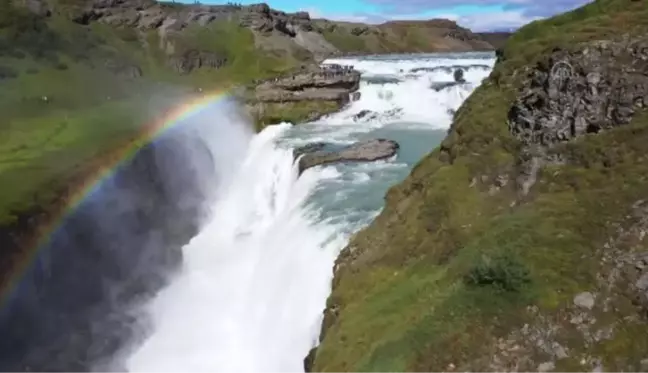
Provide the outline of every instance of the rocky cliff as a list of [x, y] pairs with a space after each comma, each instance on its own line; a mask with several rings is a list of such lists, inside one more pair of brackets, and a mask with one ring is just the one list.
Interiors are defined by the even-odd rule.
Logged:
[[311, 353], [306, 363], [316, 371], [562, 371], [648, 370], [648, 274], [646, 144], [648, 137], [648, 38], [648, 4], [640, 0], [599, 0], [574, 11], [523, 27], [508, 40], [491, 75], [458, 110], [446, 139], [414, 168], [409, 177], [386, 194], [386, 207], [374, 223], [354, 237], [336, 262], [332, 293], [329, 299], [319, 348]]

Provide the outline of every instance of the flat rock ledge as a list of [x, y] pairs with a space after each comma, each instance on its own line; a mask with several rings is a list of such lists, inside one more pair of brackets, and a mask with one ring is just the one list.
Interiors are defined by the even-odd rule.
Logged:
[[325, 150], [331, 144], [323, 143], [312, 143], [296, 149], [294, 153], [295, 160], [299, 160], [299, 174], [303, 173], [306, 169], [317, 166], [326, 164], [350, 162], [370, 162], [389, 158], [397, 154], [399, 148], [399, 144], [393, 140], [383, 139], [370, 139], [372, 140], [360, 141], [338, 150]]
[[352, 69], [340, 68], [311, 67], [296, 71], [283, 76], [259, 82], [255, 89], [255, 99], [259, 102], [288, 102], [322, 100], [327, 101], [337, 101], [343, 104], [349, 103], [350, 94], [358, 90], [360, 81], [360, 73]]

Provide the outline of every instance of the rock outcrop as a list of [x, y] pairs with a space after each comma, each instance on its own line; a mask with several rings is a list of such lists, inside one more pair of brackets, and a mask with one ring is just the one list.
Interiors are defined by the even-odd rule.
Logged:
[[322, 116], [339, 110], [350, 101], [352, 94], [357, 93], [360, 80], [360, 73], [354, 70], [346, 68], [333, 69], [311, 66], [280, 77], [265, 80], [257, 83], [253, 91], [248, 94], [247, 101], [253, 115], [262, 123], [277, 123], [284, 120], [291, 121], [312, 121]]
[[601, 41], [581, 44], [576, 50], [556, 50], [545, 60], [534, 67], [527, 70], [527, 78], [517, 100], [509, 111], [509, 127], [513, 135], [525, 144], [536, 144], [547, 147], [560, 142], [568, 141], [589, 133], [595, 133], [629, 123], [636, 110], [648, 107], [648, 38], [640, 38], [614, 41]]
[[224, 66], [227, 61], [227, 57], [221, 56], [216, 53], [210, 52], [205, 52], [192, 49], [184, 52], [181, 54], [173, 56], [169, 59], [168, 64], [173, 70], [180, 74], [187, 74], [199, 68], [205, 68], [218, 69]]
[[381, 139], [373, 139], [371, 140], [363, 141], [350, 145], [338, 150], [326, 150], [327, 144], [323, 143], [310, 144], [295, 150], [294, 154], [295, 158], [299, 160], [299, 172], [300, 174], [307, 169], [313, 167], [321, 165], [346, 162], [368, 162], [390, 158], [397, 154], [399, 148], [399, 144], [393, 140]]
[[360, 73], [353, 70], [334, 70], [319, 68], [314, 68], [296, 72], [293, 74], [264, 81], [256, 86], [255, 91], [255, 96], [258, 101], [263, 102], [278, 102], [312, 100], [339, 101], [344, 103], [348, 102], [350, 98], [350, 94], [358, 89], [360, 80]]
[[627, 37], [620, 40], [590, 42], [568, 49], [557, 49], [535, 66], [525, 69], [526, 77], [517, 99], [508, 112], [509, 130], [525, 147], [526, 157], [522, 166], [526, 171], [520, 181], [523, 193], [527, 193], [535, 178], [535, 174], [543, 162], [564, 162], [563, 155], [551, 151], [557, 144], [573, 140], [584, 135], [597, 133], [630, 123], [635, 112], [648, 106], [648, 37], [631, 38]]
[[362, 121], [365, 122], [372, 121], [378, 119], [390, 119], [402, 114], [403, 108], [393, 108], [395, 109], [390, 109], [380, 113], [369, 110], [362, 110], [356, 114], [355, 114], [349, 118], [356, 122]]

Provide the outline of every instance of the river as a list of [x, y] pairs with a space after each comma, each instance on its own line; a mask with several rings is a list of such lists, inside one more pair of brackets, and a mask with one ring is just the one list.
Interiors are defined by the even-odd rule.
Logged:
[[[236, 172], [227, 180], [212, 207], [213, 217], [184, 249], [184, 265], [179, 274], [147, 307], [152, 319], [150, 333], [126, 358], [126, 368], [131, 371], [303, 371], [303, 359], [317, 342], [326, 300], [329, 293], [334, 260], [353, 233], [370, 223], [382, 208], [386, 190], [406, 177], [412, 167], [444, 138], [452, 119], [452, 114], [489, 73], [494, 63], [494, 55], [490, 53], [462, 53], [376, 56], [330, 60], [323, 62], [353, 66], [362, 73], [361, 97], [339, 112], [314, 122], [295, 126], [285, 123], [268, 127], [245, 143], [245, 157], [236, 161]], [[373, 163], [332, 165], [310, 169], [298, 178], [291, 149], [308, 143], [322, 141], [343, 144], [376, 137], [392, 139], [400, 143], [400, 151], [395, 159]], [[452, 81], [455, 66], [463, 66], [467, 83], [438, 90], [429, 88], [435, 83]], [[372, 112], [361, 118], [353, 117], [364, 110]]]

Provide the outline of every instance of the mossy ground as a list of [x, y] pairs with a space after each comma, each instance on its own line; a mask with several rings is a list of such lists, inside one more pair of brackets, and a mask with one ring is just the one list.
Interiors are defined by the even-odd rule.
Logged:
[[[642, 34], [648, 31], [648, 7], [645, 2], [626, 0], [600, 0], [572, 12], [525, 26], [506, 43], [504, 59], [497, 64], [491, 76], [462, 106], [444, 143], [421, 161], [404, 182], [388, 191], [386, 208], [370, 227], [358, 233], [341, 256], [329, 303], [334, 310], [315, 358], [313, 371], [392, 371], [491, 370], [498, 341], [526, 324], [538, 321], [527, 312], [529, 305], [538, 306], [539, 312], [561, 322], [575, 294], [596, 287], [597, 276], [602, 272], [600, 251], [607, 240], [618, 234], [615, 223], [623, 224], [633, 203], [646, 197], [648, 168], [645, 145], [648, 140], [648, 112], [637, 114], [630, 125], [596, 135], [589, 135], [560, 147], [572, 161], [564, 166], [546, 166], [530, 195], [520, 202], [514, 184], [519, 144], [509, 135], [505, 117], [515, 97], [521, 67], [533, 65], [555, 47], [570, 47], [581, 41], [618, 37], [624, 33]], [[646, 358], [646, 323], [630, 324], [622, 317], [608, 319], [602, 314], [596, 318], [617, 325], [618, 332], [593, 350], [582, 345], [580, 335], [566, 333], [563, 341], [570, 356], [557, 362], [556, 370], [591, 369], [578, 364], [583, 352], [595, 352], [609, 370], [639, 369], [639, 360]], [[543, 356], [531, 356], [516, 369], [534, 371]], [[627, 298], [612, 296], [613, 306], [631, 313], [625, 305]], [[646, 251], [648, 245], [643, 241], [623, 249]], [[480, 281], [469, 280], [476, 275]]]

